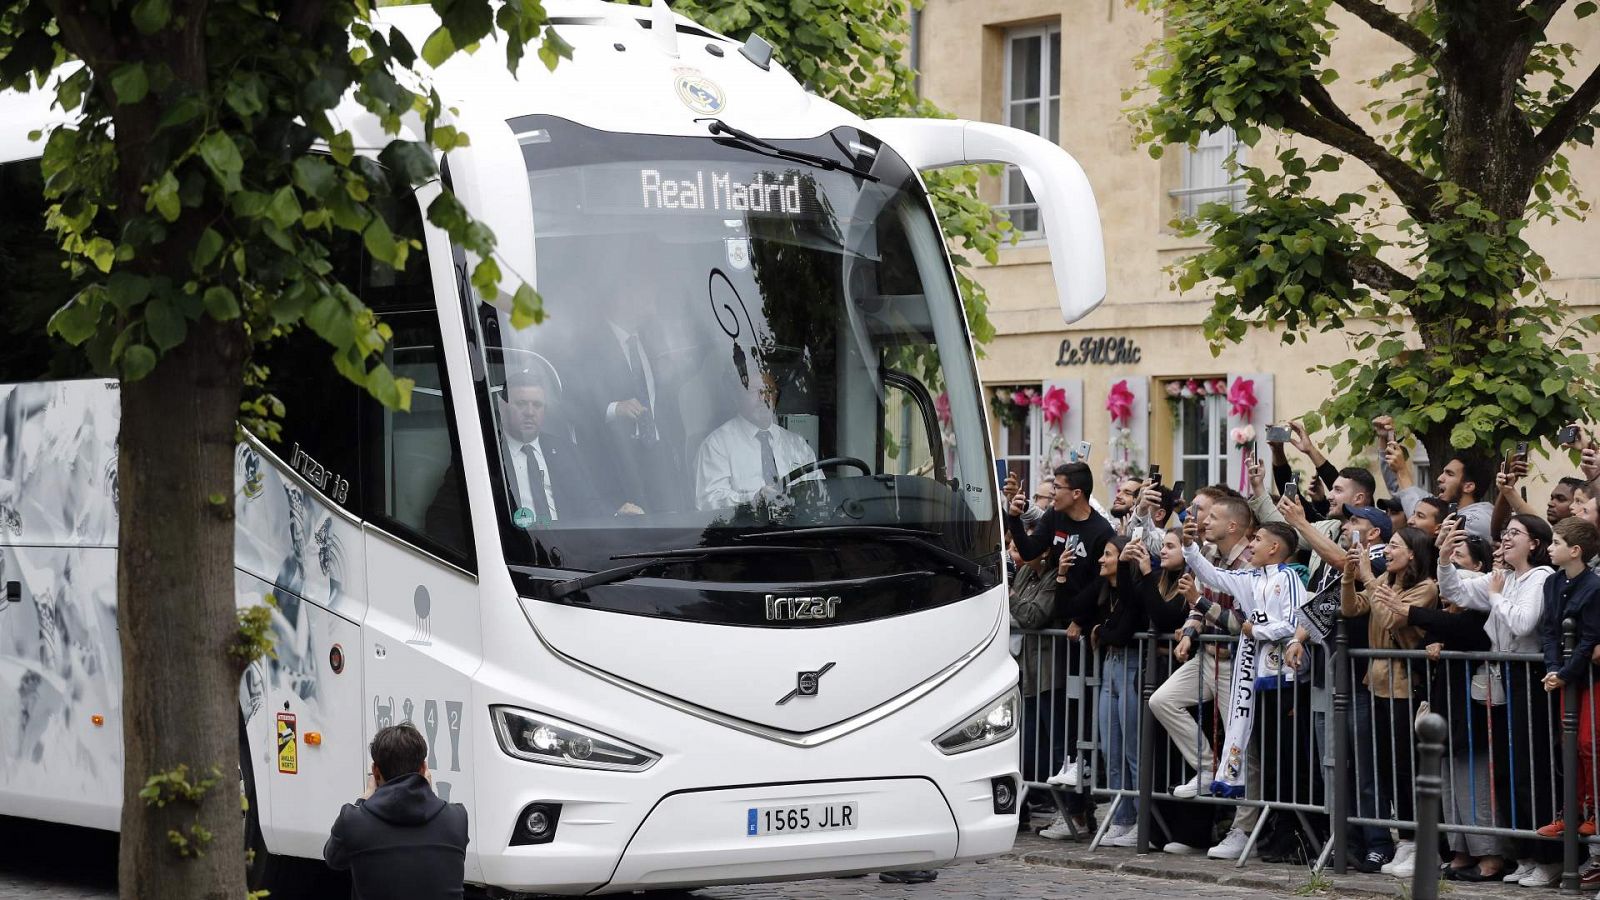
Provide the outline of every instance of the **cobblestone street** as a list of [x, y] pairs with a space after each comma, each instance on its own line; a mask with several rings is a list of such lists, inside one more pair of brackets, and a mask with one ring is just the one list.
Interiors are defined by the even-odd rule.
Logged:
[[[826, 900], [861, 897], [890, 898], [1019, 898], [1023, 900], [1044, 900], [1048, 898], [1095, 898], [1099, 900], [1140, 900], [1173, 895], [1173, 883], [1169, 880], [1030, 865], [1006, 859], [979, 865], [965, 865], [943, 870], [937, 882], [921, 885], [892, 885], [880, 883], [876, 877], [703, 889], [680, 897], [690, 900]], [[111, 900], [117, 896], [110, 881], [88, 884], [69, 876], [70, 867], [56, 873], [11, 874], [10, 863], [0, 862], [0, 900]], [[1212, 884], [1186, 885], [1183, 893], [1190, 898], [1248, 898], [1252, 900], [1274, 900], [1292, 895]]]

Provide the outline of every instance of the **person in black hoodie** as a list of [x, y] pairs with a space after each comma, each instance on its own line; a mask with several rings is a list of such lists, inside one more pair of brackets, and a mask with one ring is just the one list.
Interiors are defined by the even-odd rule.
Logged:
[[342, 808], [323, 851], [330, 868], [352, 870], [352, 900], [436, 900], [463, 897], [464, 863], [468, 837], [468, 818], [464, 805], [444, 802], [435, 793], [428, 778], [426, 740], [412, 725], [405, 723], [380, 729], [371, 743], [373, 788], [366, 797]]

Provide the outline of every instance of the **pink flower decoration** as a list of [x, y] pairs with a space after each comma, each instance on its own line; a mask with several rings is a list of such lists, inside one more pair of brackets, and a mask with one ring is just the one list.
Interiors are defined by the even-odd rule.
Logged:
[[1200, 381], [1196, 379], [1188, 379], [1184, 385], [1184, 390], [1192, 396], [1204, 394], [1204, 388]]
[[949, 396], [947, 392], [943, 392], [936, 397], [934, 402], [940, 423], [949, 424], [952, 419]]
[[1233, 445], [1237, 448], [1244, 448], [1254, 443], [1256, 435], [1253, 425], [1246, 424], [1231, 430], [1230, 435]]
[[1165, 388], [1167, 396], [1175, 399], [1181, 395], [1182, 387], [1182, 383], [1175, 381], [1169, 381], [1165, 383]]
[[1012, 394], [1011, 401], [1015, 406], [1024, 407], [1031, 405], [1031, 401], [1028, 395], [1023, 390], [1017, 390]]
[[1066, 392], [1059, 386], [1052, 386], [1045, 391], [1040, 401], [1044, 418], [1049, 425], [1057, 429], [1061, 428], [1064, 422], [1064, 417], [1070, 409], [1066, 396]]
[[1114, 383], [1109, 392], [1106, 404], [1106, 408], [1111, 418], [1114, 423], [1125, 423], [1131, 418], [1134, 395], [1128, 387], [1126, 380]]
[[1232, 417], [1249, 421], [1258, 402], [1254, 392], [1254, 385], [1252, 380], [1240, 377], [1235, 379], [1227, 391], [1227, 396], [1230, 403]]

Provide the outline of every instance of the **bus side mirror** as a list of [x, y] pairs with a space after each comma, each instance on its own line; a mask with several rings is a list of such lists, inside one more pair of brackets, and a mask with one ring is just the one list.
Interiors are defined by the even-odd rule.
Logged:
[[1017, 166], [1039, 206], [1063, 319], [1070, 324], [1088, 314], [1105, 298], [1107, 287], [1103, 240], [1097, 204], [1090, 184], [1082, 168], [1061, 146], [1031, 133], [995, 124], [962, 120], [887, 118], [868, 121], [868, 130], [887, 143], [915, 169], [924, 170], [963, 164], [1002, 163]]

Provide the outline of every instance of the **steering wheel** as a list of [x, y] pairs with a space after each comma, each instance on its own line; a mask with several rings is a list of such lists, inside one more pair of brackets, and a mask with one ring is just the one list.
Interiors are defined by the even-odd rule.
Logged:
[[803, 464], [797, 467], [786, 475], [780, 482], [786, 487], [805, 475], [820, 469], [836, 466], [848, 466], [858, 469], [865, 475], [869, 476], [873, 474], [872, 467], [862, 460], [852, 457], [828, 457]]

